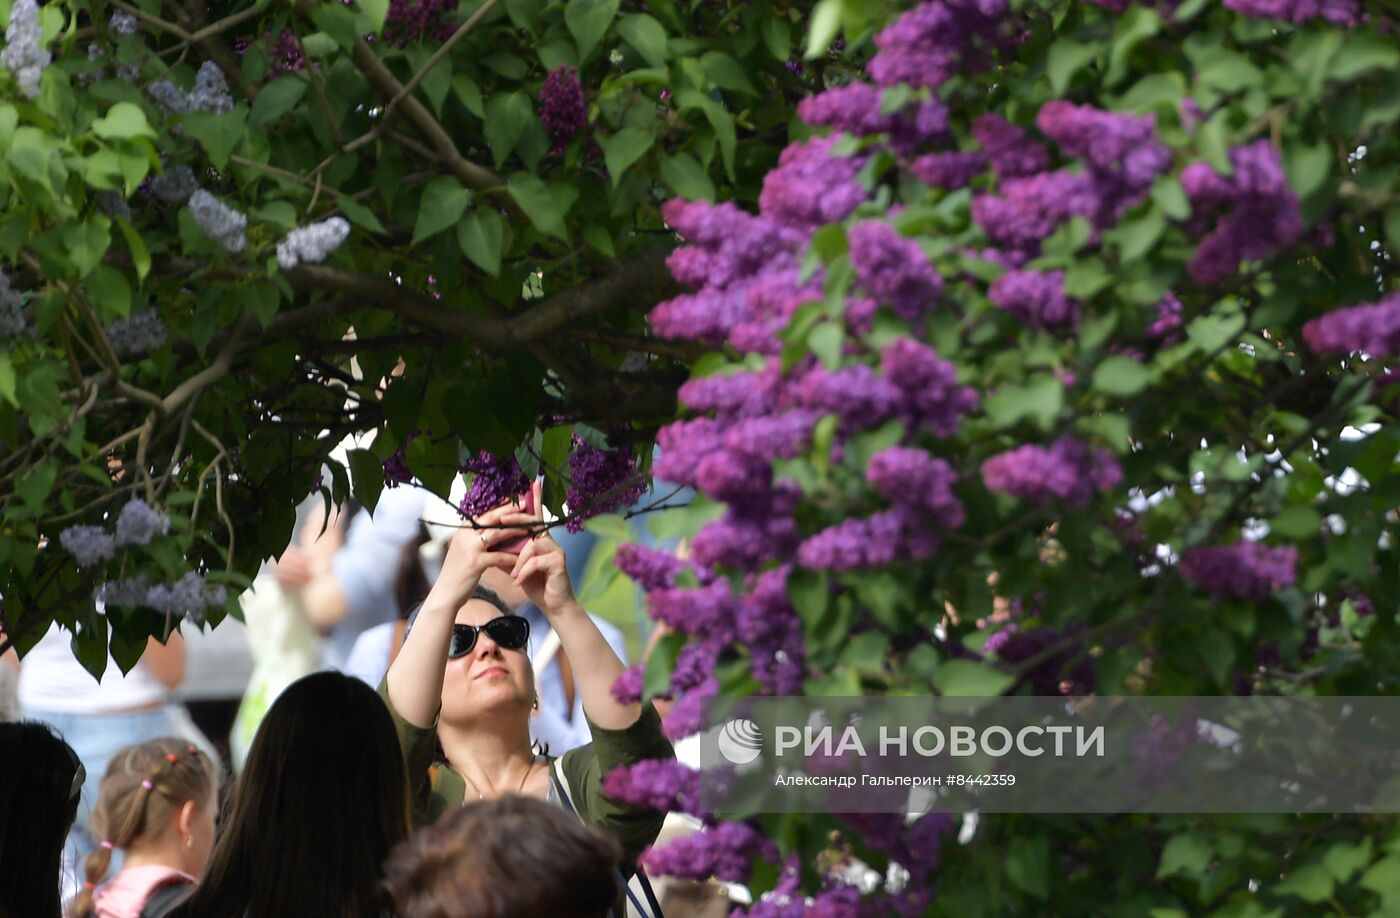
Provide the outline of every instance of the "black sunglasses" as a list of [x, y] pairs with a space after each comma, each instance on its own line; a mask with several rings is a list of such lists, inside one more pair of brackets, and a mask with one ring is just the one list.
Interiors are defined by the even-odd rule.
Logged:
[[519, 650], [527, 644], [529, 636], [529, 620], [523, 617], [514, 615], [496, 617], [482, 626], [463, 624], [454, 624], [448, 657], [455, 659], [469, 653], [475, 645], [478, 633], [484, 632], [500, 647], [511, 650]]

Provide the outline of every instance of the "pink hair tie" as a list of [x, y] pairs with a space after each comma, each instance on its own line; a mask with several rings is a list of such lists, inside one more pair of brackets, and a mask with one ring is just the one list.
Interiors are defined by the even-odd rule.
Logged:
[[103, 849], [112, 850], [114, 846], [112, 842], [108, 841], [103, 841], [99, 844]]
[[152, 781], [149, 779], [144, 779], [141, 783], [142, 787], [148, 790], [152, 790], [154, 786]]

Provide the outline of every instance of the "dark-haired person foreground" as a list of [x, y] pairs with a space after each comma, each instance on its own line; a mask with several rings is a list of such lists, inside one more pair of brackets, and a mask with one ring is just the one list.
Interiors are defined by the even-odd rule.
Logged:
[[[574, 597], [563, 552], [547, 533], [536, 534], [517, 555], [495, 549], [529, 532], [540, 518], [506, 505], [485, 513], [477, 523], [493, 528], [463, 529], [453, 537], [441, 572], [380, 689], [397, 725], [407, 760], [417, 821], [429, 822], [467, 801], [523, 794], [575, 809], [583, 821], [613, 837], [622, 849], [622, 871], [631, 874], [637, 855], [656, 839], [665, 815], [612, 800], [601, 792], [603, 778], [616, 767], [643, 760], [674, 758], [674, 749], [661, 733], [659, 714], [650, 704], [620, 704], [610, 690], [623, 665]], [[529, 716], [536, 701], [534, 676], [526, 649], [529, 625], [489, 591], [477, 592], [481, 575], [489, 566], [507, 570], [548, 618], [575, 668], [575, 676], [593, 741], [556, 758], [533, 753], [529, 730]], [[623, 915], [626, 901], [618, 901], [618, 913]], [[510, 881], [533, 882], [528, 876]]]
[[84, 776], [83, 769], [75, 752], [50, 726], [36, 722], [0, 723], [0, 918], [60, 918], [60, 865], [66, 837], [75, 819]]
[[300, 679], [286, 689], [268, 711], [254, 739], [201, 885], [173, 914], [185, 918], [377, 918], [393, 912], [381, 882], [382, 866], [390, 851], [409, 835], [407, 784], [403, 759], [390, 716], [375, 692], [357, 679], [334, 672], [321, 672]]
[[386, 881], [402, 918], [606, 918], [621, 891], [618, 868], [621, 849], [614, 839], [585, 825], [564, 809], [530, 797], [511, 795], [499, 799], [466, 804], [396, 848], [386, 865]]

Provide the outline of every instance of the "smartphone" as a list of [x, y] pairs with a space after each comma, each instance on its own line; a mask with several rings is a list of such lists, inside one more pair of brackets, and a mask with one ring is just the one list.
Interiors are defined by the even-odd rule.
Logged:
[[[492, 550], [500, 552], [519, 554], [530, 540], [529, 536], [523, 536], [516, 539], [494, 545]], [[534, 493], [534, 488], [532, 488], [518, 500], [522, 505], [522, 511], [531, 514], [536, 512]]]

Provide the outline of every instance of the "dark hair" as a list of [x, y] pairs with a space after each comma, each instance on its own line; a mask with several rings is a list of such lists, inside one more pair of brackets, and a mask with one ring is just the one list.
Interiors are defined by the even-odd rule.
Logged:
[[[102, 778], [97, 803], [92, 812], [92, 829], [99, 839], [115, 848], [125, 849], [138, 840], [158, 835], [185, 803], [193, 800], [197, 807], [213, 806], [219, 777], [214, 763], [195, 746], [187, 741], [165, 737], [124, 747], [112, 757]], [[93, 889], [107, 874], [112, 856], [110, 848], [102, 846], [88, 855], [83, 865], [85, 884], [68, 908], [69, 918], [80, 918], [94, 914]]]
[[409, 797], [404, 760], [389, 711], [377, 694], [361, 681], [336, 672], [320, 672], [295, 681], [274, 702], [256, 733], [201, 885], [174, 914], [199, 918], [289, 918], [313, 915], [322, 918], [377, 918], [388, 903], [379, 881], [381, 866], [391, 849], [409, 833]]
[[50, 725], [35, 721], [0, 724], [0, 866], [0, 918], [59, 918], [62, 909], [59, 884], [61, 860], [66, 838], [76, 816], [79, 798], [76, 784], [80, 763], [75, 753]]
[[[503, 598], [494, 591], [479, 584], [474, 590], [468, 601], [477, 600], [485, 601], [493, 606], [503, 615], [509, 616], [517, 614]], [[421, 610], [422, 602], [420, 601], [407, 616], [407, 623], [404, 635], [405, 639], [416, 622], [416, 618]]]
[[556, 805], [529, 796], [509, 795], [499, 799], [462, 806], [435, 824], [424, 828], [394, 851], [385, 866], [386, 883], [402, 918], [601, 918], [605, 918], [621, 894], [618, 867], [621, 851], [616, 840], [588, 826]]

